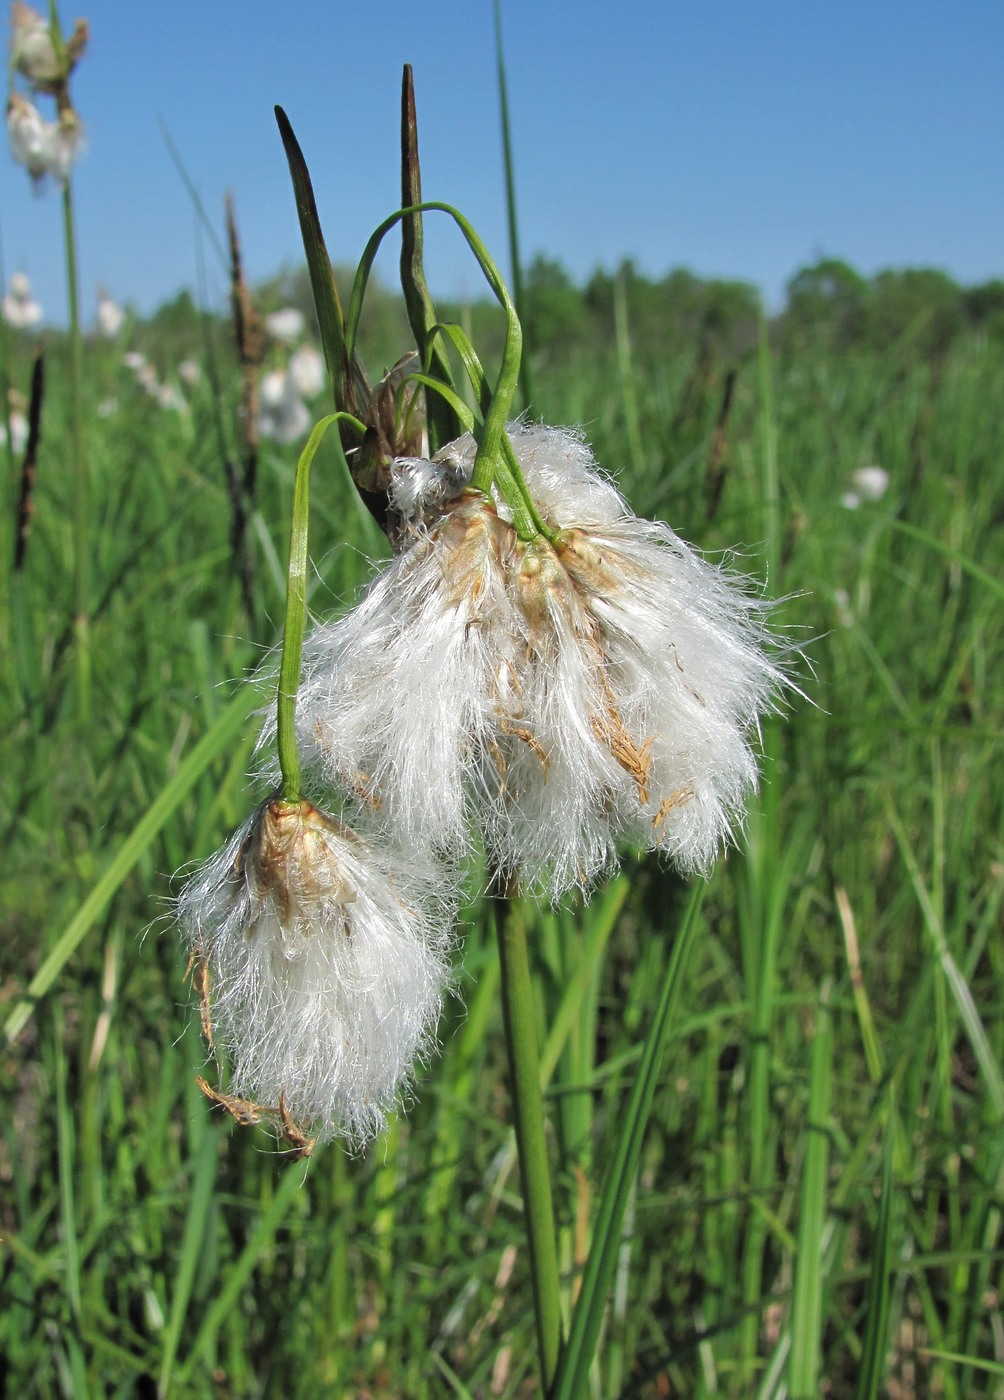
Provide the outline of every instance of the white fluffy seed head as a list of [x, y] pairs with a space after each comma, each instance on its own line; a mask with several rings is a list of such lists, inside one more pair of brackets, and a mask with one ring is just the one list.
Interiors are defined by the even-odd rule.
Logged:
[[464, 852], [471, 826], [480, 832], [493, 866], [516, 875], [522, 886], [555, 898], [574, 885], [587, 886], [614, 861], [620, 842], [663, 851], [684, 871], [706, 871], [740, 824], [758, 773], [751, 741], [785, 680], [763, 621], [763, 606], [743, 581], [704, 561], [667, 527], [633, 516], [612, 484], [597, 471], [581, 438], [567, 431], [512, 425], [509, 435], [528, 486], [557, 537], [520, 542], [502, 505], [464, 489], [475, 458], [472, 438], [451, 443], [432, 462], [404, 459], [393, 466], [392, 504], [404, 522], [404, 547], [347, 617], [317, 629], [307, 641], [297, 726], [306, 755], [328, 782], [355, 795], [368, 817], [406, 847]]
[[416, 860], [402, 861], [364, 841], [307, 802], [287, 803], [273, 797], [260, 806], [229, 841], [187, 883], [178, 902], [178, 920], [191, 952], [205, 966], [213, 1044], [231, 1063], [231, 1093], [276, 1111], [280, 1104], [293, 1120], [313, 1124], [319, 1139], [340, 1135], [357, 1148], [379, 1132], [410, 1083], [415, 1062], [430, 1053], [448, 974], [447, 957], [452, 902], [441, 875]]
[[38, 186], [49, 176], [58, 182], [65, 184], [75, 161], [82, 152], [84, 141], [83, 123], [72, 108], [63, 109], [56, 121], [51, 122], [44, 119], [32, 102], [16, 92], [9, 96], [7, 111], [8, 138], [12, 155], [17, 163], [24, 165]]
[[[508, 568], [504, 558], [516, 538], [484, 496], [467, 492], [450, 504], [430, 531], [421, 533], [377, 578], [358, 607], [339, 620], [321, 626], [305, 639], [302, 683], [297, 702], [297, 730], [302, 758], [353, 803], [357, 817], [379, 827], [401, 849], [460, 855], [469, 845], [471, 781], [476, 754], [494, 744], [498, 685], [507, 681], [502, 651], [519, 640], [506, 583]], [[274, 716], [269, 714], [261, 742], [264, 747], [274, 737]]]
[[18, 0], [11, 6], [11, 19], [10, 54], [12, 66], [33, 84], [44, 86], [55, 82], [62, 76], [65, 66], [60, 60], [53, 45], [49, 23], [43, 16]]

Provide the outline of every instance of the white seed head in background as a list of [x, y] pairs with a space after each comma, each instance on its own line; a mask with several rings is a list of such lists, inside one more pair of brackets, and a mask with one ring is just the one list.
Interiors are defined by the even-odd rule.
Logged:
[[888, 488], [890, 480], [889, 473], [879, 465], [867, 465], [856, 469], [851, 478], [853, 488], [863, 500], [876, 501], [882, 498]]
[[327, 381], [327, 375], [323, 356], [313, 345], [306, 343], [294, 350], [290, 357], [287, 372], [298, 394], [306, 400], [312, 400], [320, 394]]
[[20, 0], [15, 0], [11, 7], [10, 66], [29, 82], [35, 91], [65, 97], [68, 78], [85, 51], [90, 36], [87, 20], [77, 19], [70, 34], [63, 38], [62, 53], [53, 45], [50, 20]]
[[295, 1120], [312, 1123], [321, 1139], [342, 1135], [357, 1148], [380, 1131], [412, 1080], [414, 1063], [430, 1053], [448, 974], [447, 957], [452, 903], [441, 873], [415, 860], [395, 858], [361, 839], [307, 802], [287, 803], [276, 798], [263, 803], [227, 844], [188, 881], [178, 901], [178, 920], [191, 950], [207, 971], [213, 1040], [231, 1063], [231, 1092], [275, 1109], [280, 1103]]
[[83, 125], [74, 110], [69, 107], [61, 113], [56, 121], [46, 121], [31, 101], [15, 91], [8, 100], [7, 123], [11, 154], [16, 162], [25, 166], [37, 187], [48, 175], [63, 185], [68, 178], [71, 168], [83, 149], [84, 140]]
[[302, 401], [292, 377], [286, 370], [273, 370], [264, 375], [260, 387], [260, 410], [258, 418], [258, 430], [261, 436], [285, 445], [293, 444], [306, 434], [311, 424], [310, 412]]
[[14, 329], [33, 329], [42, 319], [42, 308], [32, 297], [29, 279], [23, 272], [16, 272], [11, 276], [8, 291], [3, 298], [2, 313], [5, 321]]
[[[11, 449], [16, 454], [21, 454], [26, 448], [29, 435], [29, 424], [26, 415], [18, 409], [12, 409], [9, 415]], [[6, 447], [7, 441], [7, 427], [0, 419], [0, 448]]]
[[99, 333], [104, 337], [110, 339], [116, 338], [121, 330], [125, 319], [125, 313], [121, 306], [117, 303], [106, 293], [99, 293], [97, 312], [97, 320]]
[[265, 316], [265, 326], [268, 334], [274, 339], [284, 343], [293, 344], [303, 335], [305, 324], [304, 314], [294, 307], [287, 307]]
[[29, 6], [16, 0], [11, 7], [10, 51], [12, 66], [33, 85], [44, 88], [58, 80], [64, 70], [52, 42], [49, 21]]
[[55, 124], [44, 119], [31, 101], [15, 91], [9, 96], [7, 108], [7, 124], [9, 144], [12, 156], [16, 163], [23, 165], [36, 182], [42, 180], [48, 172], [51, 149]]

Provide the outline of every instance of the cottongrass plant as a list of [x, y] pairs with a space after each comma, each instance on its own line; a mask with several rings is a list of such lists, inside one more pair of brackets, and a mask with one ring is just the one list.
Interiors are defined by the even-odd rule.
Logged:
[[[36, 188], [51, 178], [61, 189], [71, 358], [71, 453], [75, 483], [75, 581], [76, 695], [78, 720], [83, 724], [90, 720], [91, 663], [90, 636], [90, 557], [94, 544], [87, 538], [90, 486], [84, 427], [84, 377], [71, 171], [83, 147], [83, 125], [71, 97], [70, 78], [86, 47], [90, 36], [87, 20], [77, 19], [70, 34], [64, 37], [55, 0], [50, 0], [48, 20], [20, 0], [15, 0], [11, 10], [10, 54], [7, 117], [9, 143], [13, 159], [26, 167]], [[57, 112], [54, 122], [43, 118], [34, 102], [38, 97], [52, 98]], [[16, 77], [28, 85], [28, 96], [14, 86]]]
[[[505, 346], [495, 389], [489, 392], [474, 349], [452, 328], [482, 414], [478, 423], [451, 385], [426, 372], [432, 356], [370, 397], [361, 420], [345, 404], [316, 426], [297, 466], [286, 617], [276, 703], [260, 742], [279, 757], [263, 765], [273, 793], [186, 886], [177, 909], [201, 990], [204, 1032], [230, 1065], [229, 1091], [208, 1093], [240, 1118], [268, 1116], [295, 1146], [340, 1133], [357, 1147], [380, 1129], [432, 1041], [447, 972], [452, 893], [476, 848], [482, 847], [497, 919], [501, 992], [543, 1388], [558, 1396], [579, 1395], [596, 1345], [605, 1290], [654, 1090], [654, 1077], [696, 917], [695, 891], [665, 974], [603, 1203], [564, 1362], [558, 1267], [523, 891], [556, 899], [575, 886], [587, 892], [625, 844], [663, 851], [683, 872], [705, 871], [738, 827], [758, 773], [751, 740], [785, 681], [755, 592], [701, 559], [665, 525], [635, 517], [574, 431], [506, 422], [519, 375], [522, 335], [509, 294], [476, 233], [450, 206], [415, 203], [390, 216], [369, 240], [344, 320], [330, 276], [303, 158], [283, 116], [280, 122], [293, 176], [332, 383], [350, 385], [359, 308], [379, 242], [392, 227], [432, 209], [448, 213], [464, 234], [506, 316]], [[397, 437], [413, 437], [416, 387], [442, 395], [466, 431], [427, 457], [387, 450], [367, 464], [386, 491], [376, 512], [397, 553], [346, 617], [317, 626], [305, 644], [308, 470], [321, 435], [332, 424], [372, 445], [377, 423], [393, 420]]]
[[338, 1136], [357, 1149], [379, 1133], [409, 1087], [416, 1061], [428, 1057], [449, 975], [448, 954], [456, 885], [435, 863], [361, 835], [304, 799], [293, 722], [306, 604], [309, 466], [326, 429], [345, 415], [332, 414], [315, 427], [297, 466], [282, 656], [276, 702], [280, 789], [258, 806], [226, 844], [189, 878], [176, 906], [178, 922], [189, 948], [202, 1003], [202, 1026], [209, 1045], [230, 1068], [228, 1092], [205, 1091], [237, 1117], [256, 1122], [267, 1117], [298, 1150], [311, 1150], [314, 1142]]
[[29, 278], [22, 272], [16, 272], [11, 276], [8, 289], [4, 296], [0, 307], [4, 320], [15, 330], [32, 330], [40, 323], [42, 316], [42, 307], [33, 297]]

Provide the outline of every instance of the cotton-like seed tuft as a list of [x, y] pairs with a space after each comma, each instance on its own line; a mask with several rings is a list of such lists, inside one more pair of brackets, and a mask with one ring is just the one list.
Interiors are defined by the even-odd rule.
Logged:
[[262, 804], [227, 843], [187, 883], [178, 901], [178, 919], [189, 947], [204, 970], [209, 1003], [204, 1008], [215, 1047], [231, 1064], [230, 1092], [273, 1111], [281, 1106], [294, 1121], [312, 1124], [320, 1139], [341, 1135], [357, 1148], [380, 1132], [410, 1082], [415, 1062], [430, 1053], [446, 984], [451, 900], [441, 874], [416, 860], [396, 858], [369, 844], [307, 802], [287, 803], [275, 797]]
[[786, 681], [763, 623], [763, 605], [744, 582], [703, 560], [665, 525], [634, 517], [613, 485], [596, 470], [583, 440], [568, 431], [515, 425], [508, 431], [526, 483], [557, 539], [519, 540], [502, 504], [465, 489], [476, 452], [471, 438], [452, 443], [431, 462], [404, 459], [392, 467], [392, 506], [402, 518], [404, 546], [348, 616], [320, 627], [306, 640], [296, 726], [303, 752], [327, 783], [351, 795], [370, 822], [404, 846], [463, 854], [478, 830], [493, 866], [554, 899], [574, 885], [585, 887], [614, 862], [619, 843], [663, 850], [683, 871], [706, 870], [743, 820], [745, 800], [758, 781], [751, 739]]

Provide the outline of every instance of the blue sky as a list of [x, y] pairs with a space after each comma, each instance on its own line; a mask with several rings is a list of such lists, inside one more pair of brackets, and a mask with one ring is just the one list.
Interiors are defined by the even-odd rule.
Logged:
[[[577, 279], [629, 255], [652, 276], [676, 267], [755, 282], [774, 306], [794, 270], [823, 255], [843, 256], [865, 274], [890, 266], [935, 266], [968, 284], [1004, 274], [1004, 6], [997, 0], [860, 1], [622, 0], [621, 4], [502, 0], [523, 261], [539, 251], [560, 260]], [[88, 149], [75, 174], [84, 317], [91, 318], [98, 284], [145, 312], [195, 281], [198, 255], [194, 213], [162, 139], [160, 122], [167, 126], [205, 205], [221, 227], [224, 193], [234, 193], [249, 275], [262, 278], [301, 258], [296, 218], [272, 104], [284, 105], [310, 164], [329, 250], [336, 261], [355, 262], [371, 230], [398, 202], [399, 73], [405, 60], [415, 67], [425, 195], [458, 204], [508, 269], [491, 0], [274, 4], [183, 0], [145, 6], [116, 0], [80, 0], [92, 30], [92, 46], [75, 76], [76, 101], [88, 131]], [[0, 223], [5, 273], [26, 270], [50, 320], [63, 320], [64, 290], [59, 202], [54, 191], [33, 196], [27, 175], [4, 154], [0, 158]], [[446, 220], [427, 225], [427, 268], [434, 292], [478, 295], [480, 274]], [[210, 292], [222, 298], [225, 282], [208, 250]], [[63, 8], [67, 30], [78, 10]]]

